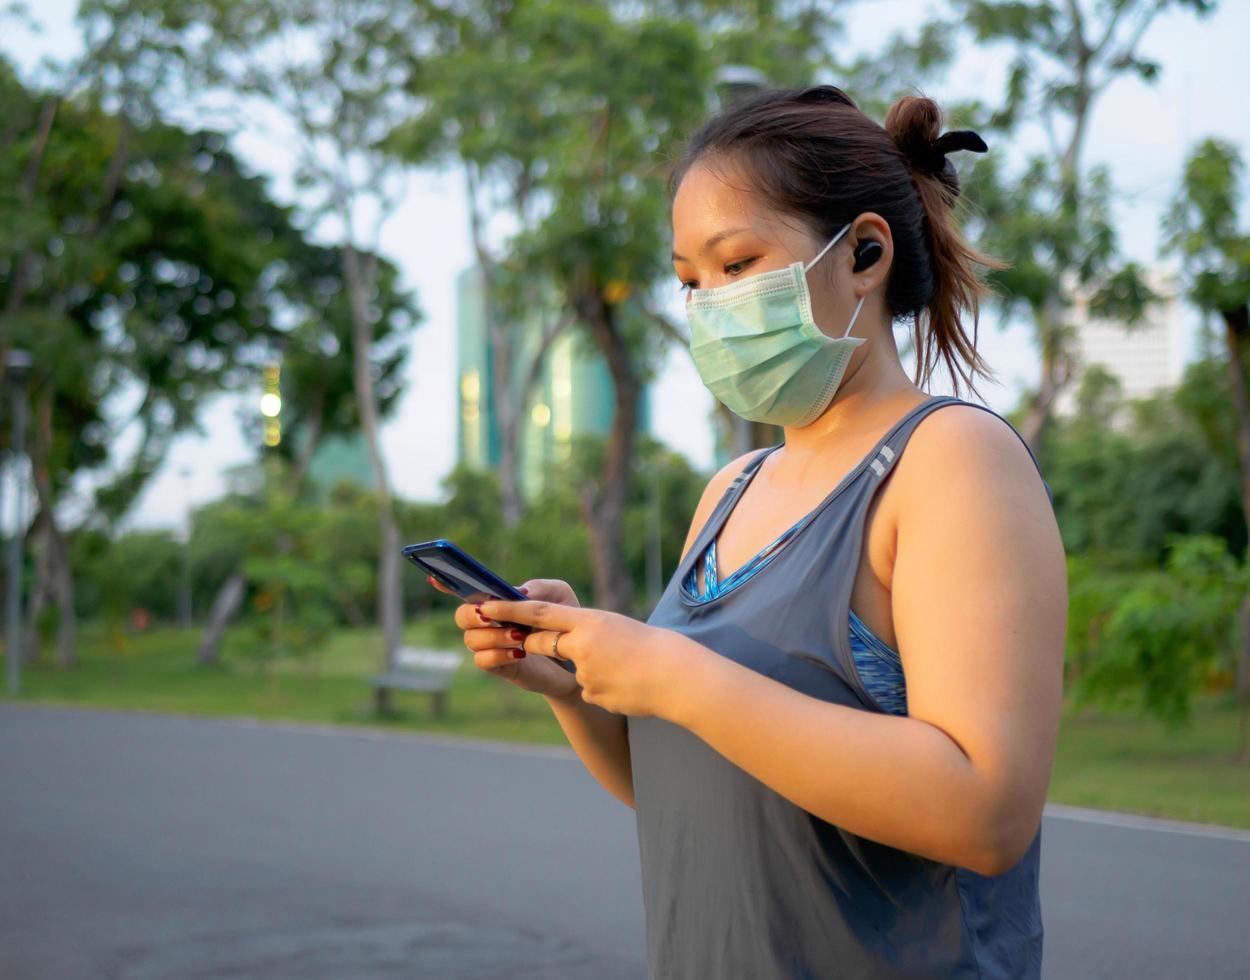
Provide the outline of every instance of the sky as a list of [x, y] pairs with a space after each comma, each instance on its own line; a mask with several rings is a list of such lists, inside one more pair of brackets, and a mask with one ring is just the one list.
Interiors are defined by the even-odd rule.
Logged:
[[[1123, 78], [1107, 91], [1094, 112], [1087, 147], [1087, 163], [1108, 165], [1119, 194], [1116, 216], [1125, 255], [1150, 265], [1158, 262], [1159, 216], [1176, 188], [1186, 148], [1205, 136], [1219, 136], [1237, 144], [1250, 159], [1250, 114], [1245, 109], [1245, 44], [1250, 35], [1250, 2], [1225, 0], [1214, 16], [1201, 21], [1182, 11], [1159, 16], [1142, 41], [1141, 53], [1161, 63], [1161, 77], [1154, 85]], [[384, 225], [380, 248], [398, 265], [424, 311], [426, 320], [413, 332], [406, 390], [396, 415], [383, 426], [383, 446], [396, 492], [407, 499], [437, 499], [455, 456], [456, 357], [454, 284], [456, 275], [472, 262], [465, 200], [459, 171], [412, 173], [405, 198]], [[188, 509], [222, 494], [224, 470], [255, 457], [255, 449], [244, 441], [237, 417], [257, 397], [218, 397], [204, 406], [200, 433], [181, 436], [129, 519], [134, 526], [181, 526]], [[653, 433], [706, 471], [713, 464], [711, 423], [691, 425], [690, 419], [709, 420], [712, 401], [683, 349], [672, 349], [652, 391]], [[1022, 388], [1036, 382], [1037, 372], [1027, 329], [1019, 324], [1002, 326], [991, 316], [982, 321], [980, 350], [1005, 383], [981, 389], [987, 404], [1001, 412], [1013, 407]], [[878, 50], [894, 31], [911, 31], [945, 6], [921, 0], [872, 0], [848, 8], [843, 55]], [[36, 36], [14, 31], [0, 38], [0, 49], [28, 72], [46, 55], [62, 60], [81, 48], [73, 21], [76, 0], [41, 0], [31, 6], [46, 27]], [[925, 92], [940, 101], [1002, 90], [1003, 58], [998, 52], [966, 48], [945, 78], [928, 84]], [[294, 201], [289, 150], [256, 127], [236, 136], [234, 148], [257, 172], [270, 176], [275, 195]], [[1181, 331], [1187, 355], [1191, 357], [1197, 317], [1186, 309]], [[125, 433], [117, 445], [122, 453], [134, 439]], [[1032, 149], [1026, 136], [1011, 151]], [[674, 312], [681, 314], [674, 280]]]

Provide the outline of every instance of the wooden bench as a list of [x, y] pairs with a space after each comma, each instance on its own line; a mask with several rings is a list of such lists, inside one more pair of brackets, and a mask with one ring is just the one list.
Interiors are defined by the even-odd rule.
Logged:
[[402, 647], [396, 652], [395, 664], [390, 670], [372, 677], [370, 681], [374, 689], [374, 704], [376, 713], [384, 715], [391, 713], [391, 690], [400, 689], [428, 692], [432, 695], [434, 717], [444, 718], [447, 710], [447, 694], [452, 678], [462, 661], [462, 655], [454, 651]]

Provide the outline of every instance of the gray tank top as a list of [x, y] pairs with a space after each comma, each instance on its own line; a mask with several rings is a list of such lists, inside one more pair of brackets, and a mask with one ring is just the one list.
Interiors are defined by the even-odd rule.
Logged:
[[[688, 730], [654, 717], [627, 718], [641, 862], [649, 971], [653, 980], [790, 980], [794, 978], [1040, 978], [1043, 933], [1038, 890], [1040, 828], [1025, 856], [1007, 873], [991, 878], [852, 835], [796, 806], [724, 758]], [[881, 711], [856, 671], [848, 636], [849, 604], [869, 505], [921, 419], [946, 404], [976, 404], [939, 395], [911, 409], [817, 506], [814, 517], [759, 574], [710, 602], [697, 603], [684, 594], [681, 581], [726, 520], [768, 450], [761, 451], [729, 486], [671, 579], [647, 623], [681, 632], [726, 657], [815, 698], [867, 711]]]

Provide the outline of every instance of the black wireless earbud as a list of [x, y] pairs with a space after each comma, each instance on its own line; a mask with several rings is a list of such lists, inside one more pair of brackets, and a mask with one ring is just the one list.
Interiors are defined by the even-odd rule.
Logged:
[[856, 245], [853, 251], [854, 261], [852, 272], [863, 271], [879, 260], [884, 253], [884, 248], [878, 241], [866, 240]]

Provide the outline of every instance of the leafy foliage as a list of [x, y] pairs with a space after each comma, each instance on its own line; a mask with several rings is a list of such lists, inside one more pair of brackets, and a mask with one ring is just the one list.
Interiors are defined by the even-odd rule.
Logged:
[[1188, 720], [1192, 693], [1210, 683], [1218, 672], [1230, 676], [1235, 644], [1236, 609], [1250, 584], [1250, 569], [1231, 555], [1224, 540], [1209, 536], [1173, 539], [1163, 570], [1138, 575], [1118, 598], [1103, 627], [1099, 652], [1081, 678], [1080, 695], [1098, 703], [1115, 703], [1128, 699], [1139, 702], [1147, 712], [1175, 726]]

